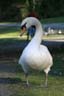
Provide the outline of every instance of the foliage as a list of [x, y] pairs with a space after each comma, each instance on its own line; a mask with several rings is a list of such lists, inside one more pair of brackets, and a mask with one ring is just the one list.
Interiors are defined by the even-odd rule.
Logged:
[[[37, 6], [36, 9], [40, 15], [41, 17], [46, 18], [53, 17], [64, 16], [64, 9], [63, 11], [64, 7], [63, 5], [64, 1], [64, 0], [41, 0], [41, 1], [40, 5], [39, 3], [35, 6]], [[41, 11], [41, 9], [42, 9], [42, 10]]]
[[[35, 11], [38, 15], [39, 13], [39, 17], [42, 18], [46, 18], [55, 17], [64, 16], [64, 0], [6, 0], [4, 2], [2, 1], [4, 0], [0, 1], [0, 21], [9, 21], [7, 20], [12, 21], [19, 21], [23, 18], [21, 18], [21, 14], [24, 14], [20, 12], [20, 9], [22, 9], [22, 6], [25, 6], [25, 9], [26, 7], [28, 11], [29, 9], [29, 12]], [[35, 1], [35, 3], [33, 2]]]

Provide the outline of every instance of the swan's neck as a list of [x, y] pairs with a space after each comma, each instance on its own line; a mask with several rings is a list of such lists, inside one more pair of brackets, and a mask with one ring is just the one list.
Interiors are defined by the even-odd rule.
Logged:
[[36, 45], [40, 45], [40, 44], [42, 40], [43, 31], [42, 26], [40, 23], [40, 21], [36, 27], [36, 31], [34, 36], [32, 40], [30, 41], [36, 44], [34, 45], [38, 44]]

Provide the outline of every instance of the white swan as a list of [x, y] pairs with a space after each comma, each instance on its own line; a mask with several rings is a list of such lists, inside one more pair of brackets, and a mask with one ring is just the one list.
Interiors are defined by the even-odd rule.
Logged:
[[[25, 19], [24, 19], [21, 24], [22, 29], [24, 29], [24, 30], [29, 28], [30, 26], [34, 25], [36, 27], [36, 31], [34, 36], [32, 40], [31, 41], [24, 50], [21, 56], [20, 55], [19, 63], [22, 67], [26, 75], [27, 76], [29, 72], [29, 68], [32, 68], [38, 70], [44, 70], [44, 71], [46, 75], [45, 86], [47, 86], [47, 83], [48, 79], [47, 81], [48, 73], [49, 72], [51, 67], [53, 64], [53, 60], [51, 55], [47, 47], [43, 45], [41, 45], [41, 43], [43, 32], [42, 26], [39, 20], [33, 17], [29, 17]], [[27, 86], [29, 84], [28, 79], [27, 77]]]

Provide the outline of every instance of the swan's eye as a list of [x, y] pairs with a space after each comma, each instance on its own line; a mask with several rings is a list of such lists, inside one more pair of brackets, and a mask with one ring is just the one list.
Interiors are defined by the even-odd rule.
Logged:
[[30, 26], [35, 29], [36, 29], [35, 25]]

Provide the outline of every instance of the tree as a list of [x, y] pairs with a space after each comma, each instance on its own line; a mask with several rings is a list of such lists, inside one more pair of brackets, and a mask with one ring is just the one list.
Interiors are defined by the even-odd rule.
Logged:
[[25, 15], [29, 13], [27, 12], [32, 12], [32, 11], [36, 12], [39, 16], [41, 18], [48, 18], [53, 17], [64, 16], [64, 0], [1, 0], [0, 3], [0, 21], [8, 20], [11, 21], [20, 21], [22, 17], [21, 14], [24, 14], [21, 12], [24, 12], [20, 10], [22, 10], [23, 7], [24, 9], [23, 8]]

